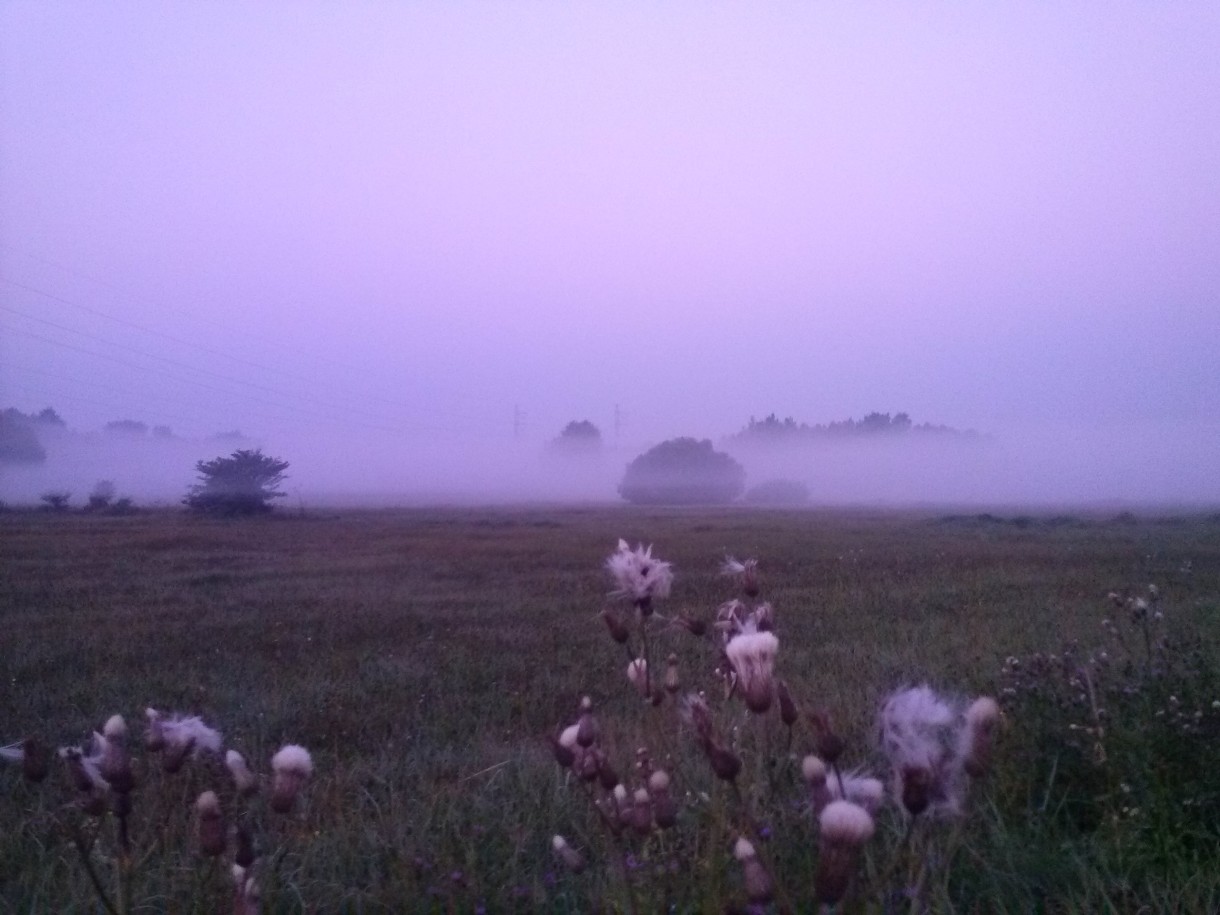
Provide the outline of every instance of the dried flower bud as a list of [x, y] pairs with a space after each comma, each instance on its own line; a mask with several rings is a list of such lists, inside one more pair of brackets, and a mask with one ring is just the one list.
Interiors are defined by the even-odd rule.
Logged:
[[690, 693], [684, 699], [682, 705], [682, 715], [694, 728], [701, 741], [705, 742], [712, 738], [714, 730], [710, 711], [706, 702], [701, 695]]
[[751, 615], [755, 622], [756, 631], [762, 632], [773, 631], [775, 622], [775, 614], [773, 605], [768, 602], [765, 602], [758, 605]]
[[669, 829], [676, 825], [679, 809], [677, 802], [669, 792], [653, 795], [653, 813], [657, 826], [663, 829]]
[[575, 762], [576, 754], [570, 746], [564, 744], [561, 738], [550, 737], [550, 742], [555, 760], [562, 768], [571, 768]]
[[581, 712], [577, 725], [576, 736], [576, 744], [586, 749], [594, 745], [598, 739], [600, 730], [595, 717], [591, 711], [586, 710]]
[[198, 817], [198, 834], [200, 851], [204, 856], [213, 857], [219, 855], [225, 850], [225, 827], [218, 798], [214, 791], [206, 791], [199, 795], [195, 805]]
[[638, 658], [629, 662], [626, 672], [627, 678], [636, 689], [643, 697], [647, 698], [650, 692], [647, 660]]
[[552, 846], [555, 854], [563, 864], [567, 868], [574, 873], [580, 873], [585, 869], [586, 863], [583, 856], [569, 845], [564, 837], [555, 834], [552, 840]]
[[815, 755], [806, 755], [802, 761], [802, 777], [810, 789], [811, 803], [814, 815], [818, 815], [834, 798], [833, 794], [827, 782], [827, 769], [825, 763]]
[[972, 778], [980, 778], [986, 775], [991, 767], [994, 729], [1000, 718], [999, 708], [996, 702], [988, 697], [980, 697], [970, 706], [966, 713], [964, 769]]
[[629, 815], [631, 825], [639, 835], [646, 835], [651, 831], [652, 823], [652, 810], [650, 793], [645, 789], [641, 788], [634, 791], [633, 802]]
[[809, 712], [808, 716], [817, 733], [816, 747], [818, 755], [832, 766], [838, 761], [845, 749], [845, 742], [835, 733], [830, 715], [825, 709]]
[[620, 779], [617, 773], [607, 758], [603, 756], [599, 761], [598, 776], [599, 781], [603, 789], [607, 791], [612, 791], [616, 785], [620, 784]]
[[775, 894], [772, 880], [759, 860], [754, 846], [744, 837], [739, 837], [734, 847], [734, 857], [742, 864], [747, 897], [753, 905], [764, 905], [770, 902]]
[[150, 707], [144, 711], [148, 720], [148, 727], [145, 739], [145, 746], [149, 751], [158, 752], [164, 749], [166, 742], [160, 713], [155, 709]]
[[234, 892], [234, 903], [233, 907], [234, 915], [259, 915], [261, 908], [261, 894], [259, 886], [254, 877], [246, 867], [236, 864], [232, 868], [235, 887]]
[[815, 892], [819, 901], [828, 906], [836, 905], [844, 896], [857, 863], [860, 849], [873, 834], [874, 826], [871, 816], [862, 808], [847, 801], [838, 800], [830, 803], [819, 816], [819, 854], [815, 880]]
[[670, 828], [676, 824], [677, 819], [678, 807], [669, 790], [670, 778], [664, 770], [657, 769], [648, 778], [648, 791], [652, 799], [654, 820], [660, 828]]
[[256, 857], [252, 834], [246, 825], [242, 824], [237, 826], [234, 833], [235, 847], [234, 862], [242, 868], [250, 868]]
[[291, 810], [300, 791], [313, 772], [313, 764], [310, 754], [305, 748], [298, 745], [285, 745], [272, 758], [273, 779], [270, 803], [271, 809], [278, 813], [287, 813]]
[[67, 764], [74, 787], [79, 793], [86, 794], [94, 791], [103, 792], [109, 787], [106, 781], [101, 777], [100, 772], [92, 761], [87, 761], [78, 747], [60, 749], [60, 754]]
[[666, 671], [664, 679], [664, 687], [667, 692], [674, 694], [680, 689], [680, 679], [677, 655], [672, 653], [667, 657], [666, 666]]
[[629, 631], [618, 614], [612, 609], [606, 608], [601, 611], [601, 616], [605, 623], [614, 641], [620, 644], [626, 644], [629, 639]]
[[677, 622], [690, 633], [694, 636], [701, 637], [707, 633], [707, 625], [706, 621], [691, 616], [684, 612], [677, 618]]
[[902, 794], [902, 802], [906, 810], [913, 816], [917, 816], [925, 811], [930, 804], [933, 775], [931, 771], [924, 767], [914, 766], [903, 766], [900, 771]]
[[616, 809], [620, 816], [625, 817], [629, 814], [632, 805], [631, 800], [631, 796], [628, 792], [626, 786], [621, 783], [613, 788], [612, 795]]
[[40, 783], [49, 775], [50, 762], [50, 750], [36, 738], [28, 737], [22, 743], [22, 767], [24, 778], [33, 783]]
[[575, 736], [577, 745], [586, 748], [592, 746], [597, 740], [599, 736], [599, 728], [593, 713], [593, 704], [590, 696], [584, 696], [580, 702], [579, 715]]
[[709, 740], [703, 748], [715, 775], [725, 781], [734, 781], [741, 769], [742, 764], [740, 758], [731, 750], [714, 740]]
[[798, 710], [786, 683], [781, 679], [776, 680], [776, 692], [779, 703], [781, 721], [788, 727], [792, 727], [798, 719]]
[[573, 768], [578, 777], [583, 781], [590, 782], [598, 778], [604, 756], [597, 748], [581, 749], [578, 753]]
[[233, 779], [236, 791], [243, 796], [249, 796], [257, 792], [257, 779], [250, 770], [244, 758], [238, 751], [230, 749], [225, 753], [225, 764]]
[[127, 794], [135, 788], [135, 782], [128, 753], [125, 746], [126, 728], [120, 716], [115, 716], [107, 723], [104, 735], [95, 735], [95, 741], [100, 747], [98, 766], [100, 774], [109, 784], [112, 790], [119, 794]]
[[175, 774], [180, 771], [195, 747], [195, 738], [189, 736], [186, 740], [167, 746], [162, 756], [162, 768], [166, 773]]

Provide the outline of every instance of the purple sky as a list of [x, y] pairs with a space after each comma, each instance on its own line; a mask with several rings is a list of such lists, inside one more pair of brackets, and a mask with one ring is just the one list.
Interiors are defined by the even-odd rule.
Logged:
[[81, 429], [127, 415], [188, 433], [328, 426], [339, 413], [356, 428], [511, 435], [515, 406], [538, 441], [579, 417], [611, 429], [616, 405], [632, 438], [724, 434], [772, 411], [814, 423], [881, 410], [997, 433], [1078, 424], [1141, 429], [1220, 425], [1220, 5], [1213, 3], [532, 3], [103, 3], [6, 0], [0, 9], [0, 403], [28, 409], [51, 403]]

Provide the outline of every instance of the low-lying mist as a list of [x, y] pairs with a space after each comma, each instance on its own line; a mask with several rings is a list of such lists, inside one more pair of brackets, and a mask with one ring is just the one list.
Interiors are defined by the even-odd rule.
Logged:
[[[346, 439], [304, 431], [241, 441], [190, 440], [63, 432], [43, 439], [48, 458], [40, 464], [0, 467], [0, 499], [10, 505], [34, 505], [48, 491], [71, 491], [73, 506], [82, 506], [99, 480], [113, 481], [119, 497], [128, 496], [139, 506], [179, 504], [188, 487], [196, 481], [195, 461], [231, 454], [236, 448], [257, 448], [290, 462], [282, 507], [427, 505], [432, 504], [619, 503], [617, 488], [627, 464], [655, 442], [610, 445], [586, 453], [564, 454], [535, 441], [458, 439], [409, 442], [387, 438]], [[1204, 507], [1220, 505], [1220, 428], [1166, 427], [1137, 429], [1029, 428], [966, 441], [916, 437], [764, 447], [737, 444], [716, 445], [737, 459], [747, 471], [747, 488], [776, 479], [804, 483], [813, 506], [968, 506], [972, 505], [1083, 506], [1128, 505]]]

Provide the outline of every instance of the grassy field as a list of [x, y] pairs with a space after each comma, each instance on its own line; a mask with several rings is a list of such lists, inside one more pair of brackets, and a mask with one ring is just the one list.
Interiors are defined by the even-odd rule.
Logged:
[[[873, 735], [878, 702], [895, 687], [924, 682], [958, 696], [997, 695], [1006, 713], [993, 775], [974, 790], [966, 818], [909, 835], [901, 810], [883, 810], [843, 911], [1220, 911], [1217, 645], [1220, 640], [1220, 517], [1100, 518], [553, 508], [360, 512], [213, 522], [169, 512], [113, 518], [43, 513], [0, 514], [0, 744], [36, 734], [51, 745], [80, 744], [114, 712], [142, 731], [144, 707], [200, 715], [260, 769], [284, 742], [310, 748], [316, 772], [294, 814], [277, 818], [257, 805], [246, 812], [258, 835], [264, 912], [722, 911], [746, 901], [733, 838], [750, 828], [778, 885], [774, 910], [814, 911], [809, 890], [818, 844], [798, 766], [814, 732], [750, 716], [738, 700], [722, 702], [715, 642], [657, 624], [651, 656], [679, 655], [684, 689], [705, 689], [745, 765], [736, 790], [715, 779], [671, 701], [645, 708], [624, 675], [627, 658], [598, 617], [612, 588], [602, 565], [620, 537], [649, 544], [676, 568], [673, 592], [657, 612], [711, 619], [735, 587], [717, 572], [726, 554], [760, 559], [763, 595], [776, 608], [779, 672], [803, 707], [829, 709], [846, 744], [845, 766], [867, 765], [884, 778]], [[95, 873], [110, 895], [117, 879], [112, 817], [97, 823], [76, 811], [61, 765], [40, 786], [25, 783], [17, 766], [0, 768], [0, 911], [102, 912], [75, 843], [84, 841]], [[197, 856], [191, 807], [199, 790], [222, 781], [223, 767], [206, 759], [173, 776], [137, 750], [129, 889], [133, 912], [232, 912], [227, 864]], [[638, 746], [675, 773], [681, 808], [676, 828], [615, 839], [577, 781], [554, 761], [548, 739], [574, 720], [581, 695], [593, 697], [605, 747], [628, 782]], [[1164, 619], [1131, 622], [1106, 594], [1144, 595], [1150, 583], [1158, 586]], [[550, 852], [556, 832], [583, 851], [591, 866], [568, 873]], [[1104, 649], [1095, 679], [1081, 687], [1077, 667]]]

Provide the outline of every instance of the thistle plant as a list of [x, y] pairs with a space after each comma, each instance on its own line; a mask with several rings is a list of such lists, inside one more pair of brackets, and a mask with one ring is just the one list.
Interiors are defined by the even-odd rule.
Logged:
[[[667, 618], [659, 604], [672, 591], [673, 569], [642, 545], [633, 550], [622, 540], [605, 564], [616, 584], [612, 596], [628, 601], [629, 610], [607, 607], [601, 613], [611, 639], [627, 652], [626, 686], [641, 698], [637, 723], [601, 722], [588, 695], [550, 740], [566, 784], [585, 797], [595, 825], [580, 853], [562, 835], [552, 838], [552, 850], [575, 880], [599, 873], [620, 885], [624, 909], [637, 912], [681, 905], [680, 892], [663, 874], [702, 872], [695, 850], [713, 844], [738, 865], [711, 879], [710, 897], [727, 910], [798, 912], [818, 907], [831, 911], [877, 899], [893, 900], [893, 881], [901, 880], [899, 893], [919, 908], [932, 864], [948, 857], [929, 856], [937, 829], [956, 836], [969, 808], [970, 785], [990, 771], [999, 712], [995, 701], [941, 696], [927, 685], [900, 690], [887, 697], [879, 714], [880, 752], [890, 770], [889, 804], [884, 782], [862, 766], [843, 769], [851, 750], [825, 705], [807, 701], [780, 673], [783, 659], [776, 607], [762, 599], [758, 560], [727, 559], [720, 568], [738, 592], [715, 609], [711, 626], [689, 611]], [[865, 868], [878, 817], [884, 817], [888, 833], [902, 838], [874, 852], [879, 859]], [[918, 822], [928, 822], [928, 837], [915, 837]], [[792, 845], [776, 842], [777, 826]]]
[[[128, 915], [144, 906], [139, 893], [142, 870], [164, 849], [184, 840], [200, 858], [193, 897], [211, 911], [230, 909], [237, 915], [257, 915], [261, 905], [260, 884], [284, 852], [281, 833], [312, 771], [312, 760], [304, 747], [286, 745], [272, 759], [273, 776], [268, 790], [235, 748], [222, 755], [223, 735], [196, 716], [168, 715], [151, 708], [145, 712], [148, 724], [140, 756], [123, 717], [115, 714], [82, 745], [61, 747], [55, 755], [62, 761], [62, 778], [52, 779], [51, 753], [40, 739], [32, 736], [0, 749], [1, 759], [20, 765], [25, 779], [48, 793], [64, 792], [54, 812], [55, 832], [72, 844], [101, 910], [111, 915]], [[227, 859], [234, 883], [220, 876], [221, 862]]]
[[1088, 647], [1075, 641], [1053, 651], [1006, 659], [1000, 673], [1000, 699], [1006, 713], [1026, 721], [1030, 740], [1006, 750], [1042, 789], [1032, 802], [1050, 829], [1092, 836], [1099, 850], [1121, 856], [1126, 868], [1160, 868], [1164, 835], [1171, 835], [1187, 855], [1210, 855], [1220, 846], [1211, 812], [1220, 801], [1220, 780], [1213, 767], [1202, 764], [1220, 738], [1220, 679], [1207, 648], [1192, 625], [1173, 610], [1161, 589], [1155, 585], [1108, 593], [1096, 643]]

